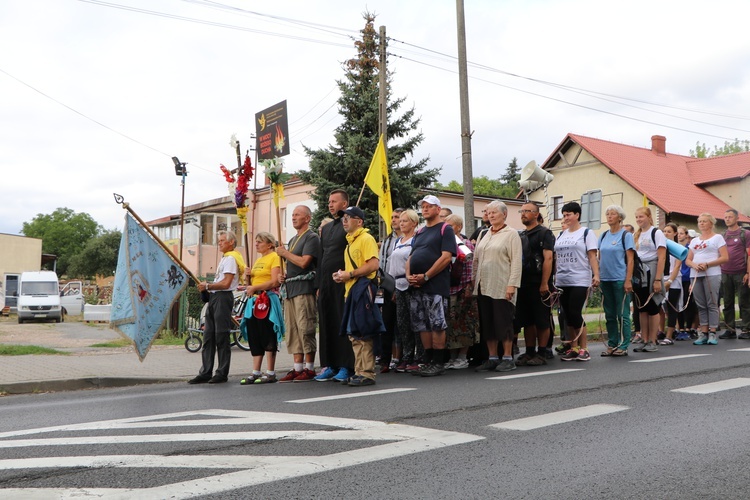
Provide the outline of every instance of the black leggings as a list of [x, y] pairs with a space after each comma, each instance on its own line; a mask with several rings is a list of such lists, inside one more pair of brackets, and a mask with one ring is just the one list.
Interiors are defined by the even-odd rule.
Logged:
[[584, 322], [582, 312], [587, 297], [588, 287], [560, 287], [561, 292], [560, 299], [560, 304], [565, 316], [565, 322], [567, 326], [578, 330], [583, 326]]
[[678, 318], [678, 312], [681, 307], [680, 303], [680, 295], [683, 290], [677, 289], [670, 289], [668, 293], [667, 302], [664, 306], [666, 308], [667, 316], [667, 326], [673, 328], [676, 326]]
[[680, 313], [678, 317], [680, 329], [684, 331], [690, 330], [693, 326], [697, 311], [694, 297], [689, 293], [689, 289], [691, 282], [690, 280], [682, 280], [683, 290], [683, 302], [682, 307], [685, 307], [684, 311]]

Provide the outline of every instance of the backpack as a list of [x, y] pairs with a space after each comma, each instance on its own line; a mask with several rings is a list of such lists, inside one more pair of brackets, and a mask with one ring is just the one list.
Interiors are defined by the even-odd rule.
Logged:
[[[634, 249], [633, 262], [633, 272], [631, 280], [633, 285], [639, 285], [642, 283], [648, 283], [648, 278], [646, 269], [643, 264], [636, 251]], [[625, 252], [626, 266], [627, 264], [627, 256], [624, 238], [625, 236], [624, 231], [621, 240], [623, 248]], [[651, 233], [651, 237], [654, 244], [656, 246], [655, 238], [656, 230], [658, 230], [654, 227]], [[610, 230], [606, 230], [601, 236], [599, 242], [599, 246], [600, 248], [604, 237]], [[665, 268], [668, 268], [669, 259], [667, 257], [665, 264]]]

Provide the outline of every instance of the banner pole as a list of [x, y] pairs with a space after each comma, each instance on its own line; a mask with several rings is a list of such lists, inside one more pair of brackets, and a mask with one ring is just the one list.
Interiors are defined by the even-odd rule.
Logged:
[[200, 281], [182, 262], [158, 237], [148, 226], [130, 207], [129, 203], [124, 201], [124, 197], [113, 192], [116, 203], [121, 204], [123, 208], [129, 212], [136, 220], [162, 248], [164, 250], [168, 253], [174, 262], [182, 268], [197, 285]]

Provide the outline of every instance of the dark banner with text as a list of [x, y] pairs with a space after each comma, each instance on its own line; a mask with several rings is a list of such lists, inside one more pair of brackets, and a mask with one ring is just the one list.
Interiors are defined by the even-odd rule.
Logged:
[[287, 111], [287, 102], [285, 100], [260, 112], [255, 114], [256, 136], [256, 149], [260, 160], [286, 156], [290, 153]]

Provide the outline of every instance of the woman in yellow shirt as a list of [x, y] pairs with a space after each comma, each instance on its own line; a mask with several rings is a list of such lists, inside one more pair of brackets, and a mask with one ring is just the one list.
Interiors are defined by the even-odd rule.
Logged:
[[[244, 385], [276, 382], [275, 363], [278, 346], [277, 334], [275, 330], [270, 309], [275, 301], [270, 300], [262, 295], [268, 296], [276, 293], [280, 283], [281, 267], [281, 259], [275, 251], [275, 238], [268, 232], [259, 232], [255, 239], [255, 247], [260, 256], [246, 273], [251, 279], [251, 285], [246, 288], [246, 295], [253, 297], [248, 303], [247, 308], [252, 308], [252, 315], [247, 309], [245, 316], [249, 344], [253, 359], [253, 373], [248, 377], [242, 379], [240, 383]], [[262, 375], [261, 368], [264, 354], [267, 355], [267, 373]]]

